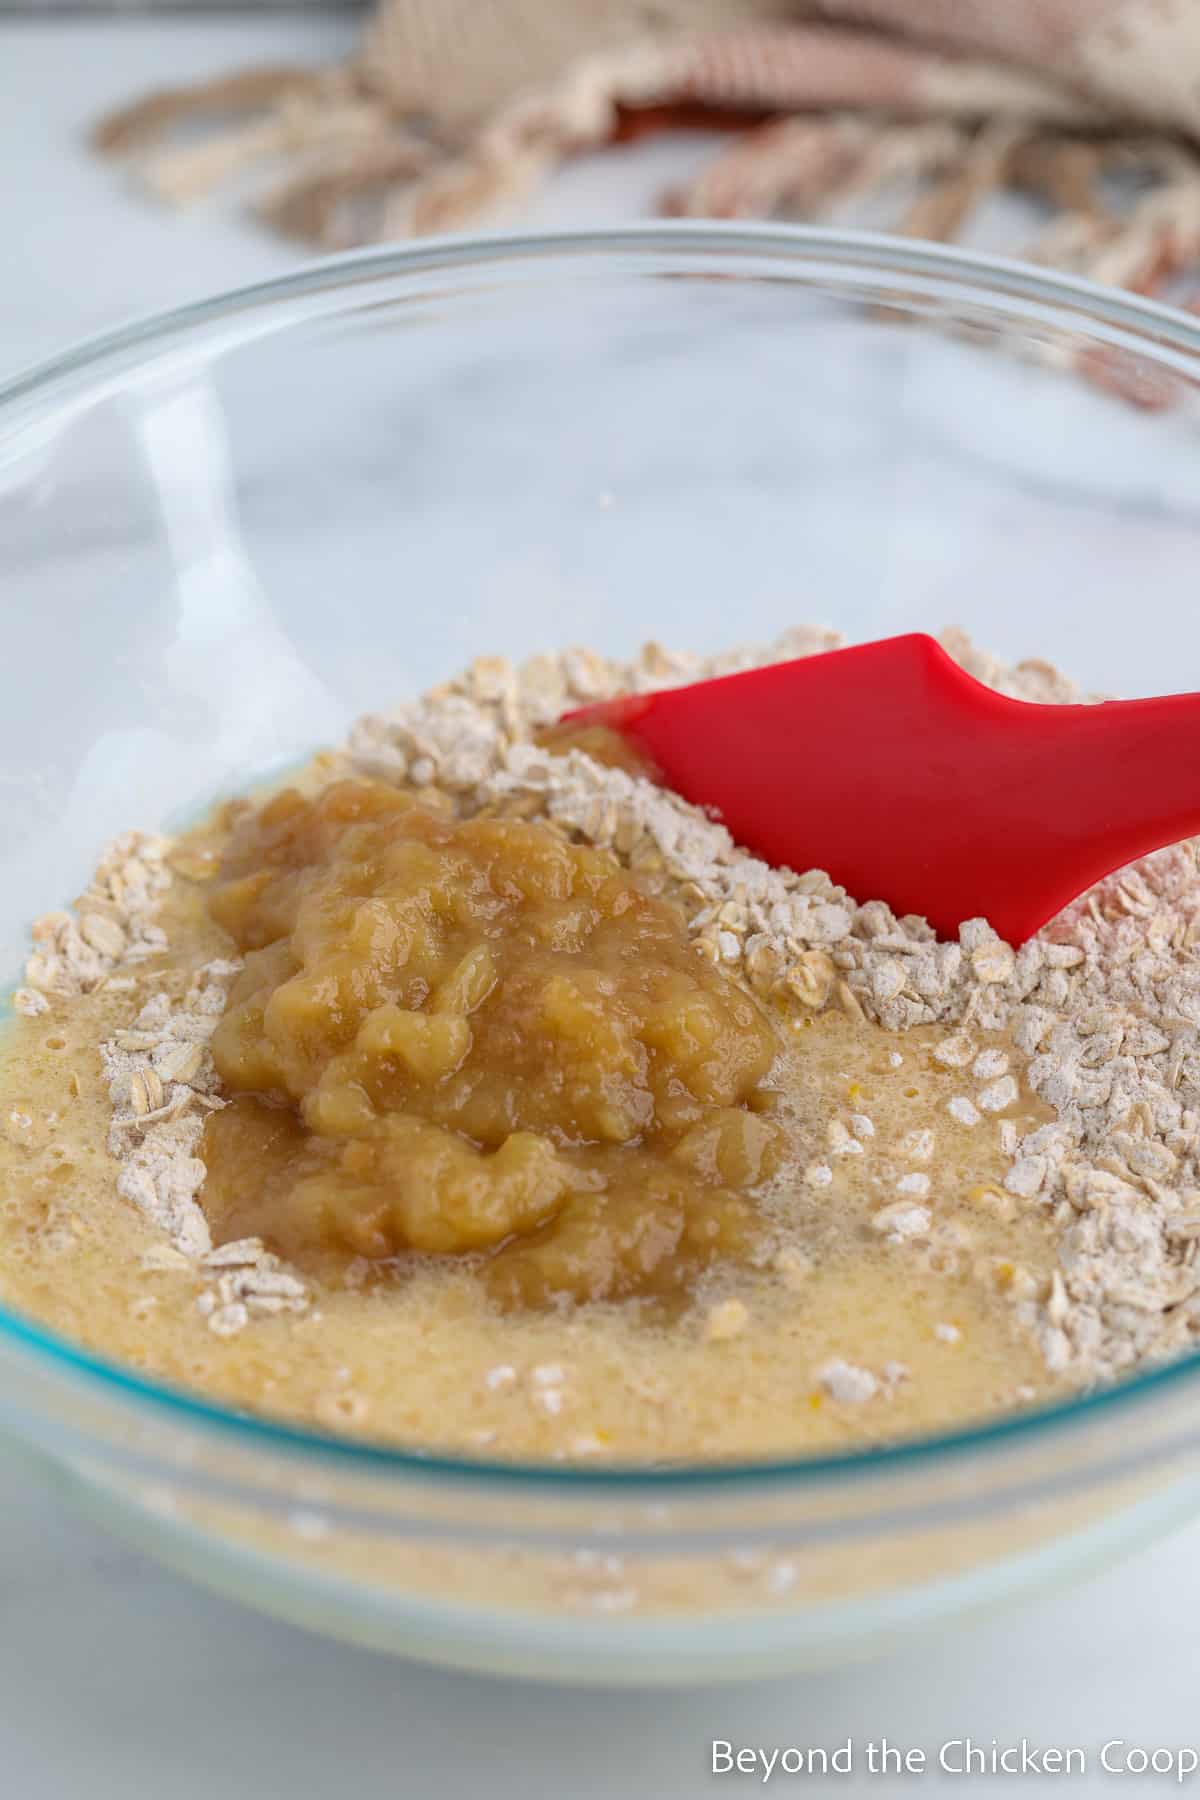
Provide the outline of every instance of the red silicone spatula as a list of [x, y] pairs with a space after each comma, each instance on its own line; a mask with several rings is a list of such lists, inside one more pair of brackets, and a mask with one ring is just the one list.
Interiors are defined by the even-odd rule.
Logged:
[[1200, 695], [1086, 705], [1036, 705], [1003, 697], [970, 677], [928, 635], [912, 634], [651, 694], [618, 698], [568, 714], [573, 723], [604, 724], [618, 731], [655, 764], [664, 783], [691, 801], [716, 810], [737, 842], [765, 860], [799, 870], [820, 866], [857, 898], [882, 897], [900, 914], [921, 913], [945, 936], [969, 918], [984, 916], [1013, 945], [1021, 943], [1094, 882], [1142, 854], [1200, 832]]

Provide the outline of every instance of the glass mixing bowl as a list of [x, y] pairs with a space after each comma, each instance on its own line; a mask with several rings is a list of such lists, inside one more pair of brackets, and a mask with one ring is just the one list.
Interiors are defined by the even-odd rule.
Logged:
[[[1200, 686], [1199, 326], [1182, 315], [1014, 265], [879, 239], [786, 229], [681, 228], [449, 244], [346, 258], [109, 335], [13, 383], [0, 396], [0, 520], [7, 639], [0, 667], [0, 967], [18, 975], [30, 918], [78, 890], [105, 839], [130, 825], [165, 826], [340, 734], [352, 716], [429, 684], [480, 652], [586, 643], [617, 653], [647, 637], [708, 650], [815, 618], [860, 637], [957, 622], [1004, 656], [1047, 655], [1092, 687], [1132, 693]], [[229, 1412], [149, 1384], [10, 1316], [0, 1318], [0, 1418], [10, 1453], [163, 1559], [250, 1602], [352, 1639], [455, 1664], [560, 1678], [642, 1682], [725, 1677], [834, 1661], [1081, 1571], [1200, 1504], [1200, 1370], [1196, 1358], [1070, 1405], [880, 1452], [704, 1471], [497, 1466], [331, 1440]]]

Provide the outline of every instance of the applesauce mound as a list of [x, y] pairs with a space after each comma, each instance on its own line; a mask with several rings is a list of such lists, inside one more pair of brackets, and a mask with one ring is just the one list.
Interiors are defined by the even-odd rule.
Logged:
[[207, 1121], [202, 1150], [208, 1173], [202, 1201], [218, 1238], [256, 1237], [302, 1267], [324, 1258], [481, 1254], [486, 1287], [503, 1306], [679, 1294], [713, 1260], [750, 1258], [761, 1233], [752, 1190], [774, 1170], [782, 1150], [773, 1089], [764, 1085], [779, 1048], [774, 1027], [756, 1001], [690, 943], [682, 910], [643, 891], [609, 851], [571, 843], [546, 823], [482, 816], [466, 820], [378, 781], [338, 781], [310, 799], [291, 789], [237, 818], [208, 908], [247, 956], [211, 1045], [218, 1074], [234, 1101]]

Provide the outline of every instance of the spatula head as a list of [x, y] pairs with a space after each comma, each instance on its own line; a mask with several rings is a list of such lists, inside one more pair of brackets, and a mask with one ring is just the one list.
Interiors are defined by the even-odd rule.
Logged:
[[884, 898], [898, 914], [921, 914], [944, 936], [970, 918], [986, 917], [1003, 937], [1018, 945], [1097, 879], [1146, 851], [1200, 828], [1200, 779], [1163, 781], [1164, 747], [1185, 728], [1200, 745], [1200, 702], [1193, 698], [1087, 706], [1042, 706], [1009, 699], [973, 680], [931, 637], [915, 634], [778, 664], [664, 692], [616, 699], [569, 715], [575, 722], [604, 723], [628, 737], [682, 797], [717, 811], [737, 842], [770, 863], [798, 870], [821, 867], [857, 899]]

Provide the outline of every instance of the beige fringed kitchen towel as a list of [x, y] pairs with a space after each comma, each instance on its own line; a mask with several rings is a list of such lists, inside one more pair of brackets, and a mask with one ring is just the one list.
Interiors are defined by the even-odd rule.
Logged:
[[355, 60], [332, 69], [264, 68], [149, 97], [99, 124], [95, 141], [106, 153], [130, 155], [155, 193], [180, 203], [250, 170], [266, 178], [258, 209], [277, 228], [328, 249], [489, 222], [569, 156], [650, 127], [703, 120], [738, 128], [727, 147], [662, 204], [686, 216], [819, 218], [847, 197], [904, 188], [909, 198], [894, 227], [938, 240], [955, 237], [985, 195], [1007, 186], [1046, 200], [1051, 218], [1028, 253], [1037, 259], [1144, 291], [1160, 291], [1200, 259], [1200, 0], [678, 0], [383, 0]]

